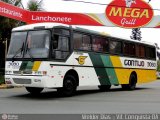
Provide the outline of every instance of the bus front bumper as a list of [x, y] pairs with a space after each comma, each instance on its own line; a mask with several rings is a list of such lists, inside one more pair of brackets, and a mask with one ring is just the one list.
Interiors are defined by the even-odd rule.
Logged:
[[50, 78], [47, 76], [17, 76], [9, 75], [5, 75], [5, 83], [9, 86], [20, 86], [29, 87], [33, 87], [48, 88], [55, 88], [62, 87], [62, 83], [61, 80], [48, 79]]

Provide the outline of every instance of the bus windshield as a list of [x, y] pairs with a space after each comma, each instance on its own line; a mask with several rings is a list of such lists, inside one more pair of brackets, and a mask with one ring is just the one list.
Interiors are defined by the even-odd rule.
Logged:
[[32, 58], [30, 57], [37, 58], [47, 58], [49, 54], [49, 48], [50, 36], [50, 32], [48, 30], [44, 30], [42, 31], [30, 31], [28, 34], [26, 46], [26, 50], [27, 52], [24, 56], [24, 58]]
[[47, 58], [49, 55], [49, 45], [51, 34], [50, 36], [50, 31], [46, 30], [42, 30], [40, 31], [29, 31], [27, 36], [27, 32], [16, 32], [12, 33], [11, 41], [7, 58]]
[[12, 58], [13, 57], [18, 58], [22, 58], [23, 53], [22, 52], [22, 47], [25, 42], [27, 36], [27, 32], [14, 32], [13, 34], [12, 32], [10, 45], [8, 53], [7, 58]]

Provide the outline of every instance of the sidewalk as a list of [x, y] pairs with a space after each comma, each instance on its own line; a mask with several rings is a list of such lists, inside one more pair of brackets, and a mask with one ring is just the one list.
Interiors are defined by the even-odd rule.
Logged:
[[3, 89], [14, 88], [14, 87], [9, 86], [5, 84], [4, 77], [4, 75], [0, 74], [0, 89]]
[[13, 86], [9, 86], [5, 84], [0, 84], [0, 89], [4, 89], [15, 88]]

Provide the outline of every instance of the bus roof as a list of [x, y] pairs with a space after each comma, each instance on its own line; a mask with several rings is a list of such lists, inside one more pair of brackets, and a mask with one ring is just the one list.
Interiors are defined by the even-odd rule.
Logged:
[[[19, 31], [32, 30], [36, 28], [40, 28], [47, 29], [55, 27], [60, 27], [60, 26], [64, 27], [68, 27], [66, 28], [70, 27], [70, 25], [59, 23], [36, 23], [34, 24], [24, 25], [19, 27], [13, 28], [12, 31]], [[131, 41], [133, 42], [145, 44], [155, 46], [155, 44], [149, 42], [143, 41], [139, 41], [126, 38], [119, 36], [112, 36], [108, 34], [105, 34], [102, 32], [97, 31], [83, 28], [78, 26], [72, 25], [72, 27], [74, 30], [78, 30], [93, 34], [101, 35], [110, 37], [115, 38], [121, 39], [122, 40]]]
[[13, 28], [12, 31], [19, 31], [32, 30], [35, 28], [39, 28], [37, 27], [42, 28], [48, 29], [46, 28], [52, 28], [56, 26], [70, 27], [69, 26], [69, 25], [58, 23], [37, 23], [33, 24], [25, 25], [19, 27]]

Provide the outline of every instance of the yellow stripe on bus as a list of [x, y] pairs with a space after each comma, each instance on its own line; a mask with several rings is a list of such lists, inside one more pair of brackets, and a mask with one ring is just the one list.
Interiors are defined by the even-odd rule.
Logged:
[[129, 74], [130, 76], [131, 71], [128, 69], [123, 69], [122, 63], [121, 62], [120, 57], [116, 56], [110, 56], [110, 58], [112, 62], [113, 66], [115, 70], [115, 72], [117, 76], [117, 78], [119, 82], [119, 84], [128, 84]]
[[120, 60], [120, 57], [116, 56], [110, 56], [111, 62], [112, 60], [113, 67], [122, 67], [122, 64]]
[[34, 71], [38, 71], [39, 67], [40, 67], [41, 61], [35, 61], [32, 69]]
[[110, 56], [111, 62], [112, 60], [113, 67], [115, 67], [115, 72], [117, 76], [117, 78], [119, 82], [119, 84], [128, 84], [129, 82], [129, 78], [132, 72], [135, 71], [137, 75], [137, 80], [138, 78], [137, 82], [138, 84], [151, 82], [156, 80], [156, 70], [142, 69], [137, 69], [127, 68], [127, 69], [123, 67], [121, 62], [120, 57], [116, 56]]

